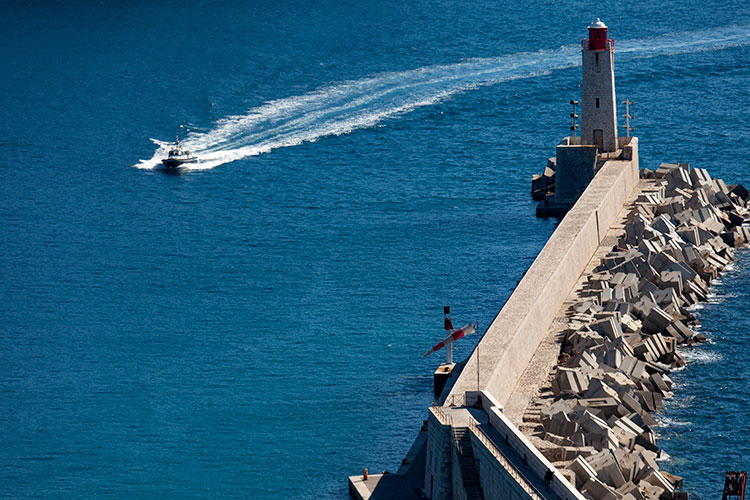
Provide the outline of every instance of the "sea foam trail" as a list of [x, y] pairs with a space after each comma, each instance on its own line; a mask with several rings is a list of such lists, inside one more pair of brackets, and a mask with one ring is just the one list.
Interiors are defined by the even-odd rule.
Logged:
[[[453, 64], [429, 66], [409, 71], [386, 73], [327, 86], [305, 94], [272, 101], [250, 110], [244, 115], [224, 117], [208, 132], [190, 132], [181, 143], [200, 157], [201, 163], [190, 165], [191, 170], [210, 169], [225, 163], [281, 148], [314, 141], [324, 136], [345, 134], [358, 129], [371, 127], [384, 120], [445, 99], [454, 94], [482, 86], [492, 85], [511, 80], [548, 74], [553, 71], [580, 65], [580, 48], [576, 45], [557, 49], [512, 54], [491, 58], [473, 59]], [[636, 59], [715, 50], [750, 44], [750, 24], [690, 32], [676, 33], [648, 39], [616, 41], [616, 49], [619, 60]], [[140, 161], [135, 167], [146, 169], [161, 167], [161, 158], [165, 158], [170, 143], [152, 139], [158, 147], [151, 159]]]

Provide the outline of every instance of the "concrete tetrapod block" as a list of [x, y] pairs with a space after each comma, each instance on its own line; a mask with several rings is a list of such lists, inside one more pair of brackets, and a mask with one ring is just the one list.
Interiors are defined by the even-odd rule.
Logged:
[[732, 189], [730, 192], [735, 194], [740, 198], [743, 200], [747, 201], [750, 196], [750, 191], [749, 191], [741, 184], [736, 184]]
[[543, 407], [540, 411], [543, 419], [546, 417], [550, 418], [559, 413], [563, 413], [569, 415], [574, 413], [568, 400], [557, 400], [550, 405]]
[[566, 393], [579, 394], [585, 392], [588, 388], [588, 378], [579, 371], [579, 370], [561, 367], [558, 367], [558, 371], [556, 376], [552, 383], [552, 389], [556, 396], [562, 393]]
[[606, 352], [603, 358], [603, 363], [614, 368], [619, 368], [622, 362], [623, 354], [617, 350], [613, 349]]
[[647, 362], [652, 362], [658, 360], [661, 356], [654, 342], [650, 338], [646, 338], [644, 341], [634, 346], [634, 351], [637, 357]]
[[670, 393], [670, 388], [662, 378], [660, 374], [655, 373], [650, 376], [650, 380], [653, 387], [659, 391], [662, 395], [666, 395]]
[[683, 343], [690, 339], [693, 335], [693, 332], [680, 321], [678, 320], [671, 324], [665, 331], [666, 334], [669, 335], [675, 339], [680, 343]]
[[597, 473], [582, 456], [578, 456], [567, 468], [575, 473], [575, 485], [580, 490], [588, 481], [597, 477]]
[[684, 229], [677, 228], [678, 235], [684, 239], [684, 240], [697, 246], [701, 244], [700, 237], [699, 239], [699, 234], [696, 228], [691, 226], [692, 227], [684, 227]]
[[588, 399], [597, 399], [612, 398], [619, 403], [619, 396], [616, 390], [609, 386], [601, 378], [594, 378], [589, 382], [589, 387], [584, 396]]
[[665, 177], [668, 183], [667, 188], [668, 191], [673, 191], [680, 188], [690, 188], [693, 186], [691, 178], [686, 168], [677, 168], [671, 170]]
[[636, 391], [636, 395], [642, 406], [645, 409], [652, 413], [662, 410], [662, 400], [660, 394], [649, 391], [640, 390]]
[[554, 444], [558, 446], [566, 446], [572, 444], [570, 440], [564, 437], [547, 432], [543, 433], [543, 439]]
[[638, 399], [627, 392], [620, 395], [620, 399], [622, 404], [628, 409], [636, 414], [641, 413], [644, 409], [642, 405]]
[[678, 296], [682, 293], [683, 287], [682, 275], [679, 272], [673, 271], [665, 271], [660, 277], [660, 288], [672, 288]]
[[631, 449], [634, 447], [637, 435], [631, 431], [618, 427], [612, 429], [612, 431], [618, 441], [620, 448]]
[[699, 168], [693, 168], [690, 173], [691, 184], [693, 188], [697, 188], [703, 185], [711, 184], [711, 177], [705, 169]]
[[638, 484], [640, 490], [645, 499], [650, 500], [658, 500], [664, 491], [663, 489], [641, 480]]
[[642, 327], [642, 323], [634, 318], [629, 314], [623, 314], [621, 322], [623, 332], [633, 333], [639, 331]]
[[681, 488], [683, 487], [683, 477], [671, 474], [665, 471], [660, 471], [661, 474], [670, 482], [674, 489]]
[[618, 488], [625, 484], [625, 480], [623, 476], [621, 468], [614, 455], [611, 450], [605, 450], [585, 458], [589, 464], [596, 472], [598, 479], [610, 486], [614, 488]]
[[647, 315], [643, 324], [643, 331], [650, 334], [663, 332], [673, 321], [673, 318], [658, 306], [654, 306], [650, 310]]
[[632, 390], [636, 390], [638, 387], [637, 383], [621, 371], [614, 371], [605, 373], [600, 377], [603, 382], [617, 392], [618, 396], [618, 402], [621, 394]]
[[615, 421], [613, 425], [633, 433], [635, 436], [642, 434], [646, 431], [641, 427], [635, 423], [628, 417], [622, 417]]
[[[609, 397], [604, 397], [602, 398], [586, 398], [578, 400], [578, 404], [594, 413], [600, 413], [606, 417], [616, 414], [620, 403], [617, 398]], [[577, 428], [569, 434], [572, 435]]]
[[597, 478], [592, 478], [579, 489], [583, 494], [593, 500], [621, 500], [621, 495], [605, 484]]
[[636, 485], [630, 482], [629, 482], [616, 490], [622, 495], [623, 495], [622, 500], [646, 500]]
[[[672, 170], [680, 168], [680, 164], [676, 163], [665, 163], [660, 164], [658, 168], [653, 173], [654, 177], [658, 179], [665, 179]], [[709, 181], [710, 183], [710, 176]]]
[[669, 234], [676, 231], [676, 226], [672, 223], [667, 215], [663, 214], [654, 219], [651, 223], [650, 226], [654, 229], [665, 235]]
[[630, 356], [624, 356], [620, 366], [620, 370], [631, 378], [632, 380], [637, 381], [643, 380], [649, 378], [646, 369], [646, 364], [642, 361]]
[[[614, 340], [622, 336], [623, 333], [619, 323], [612, 317], [591, 323], [589, 327], [603, 336], [611, 340]], [[618, 287], [620, 290], [624, 289]]]

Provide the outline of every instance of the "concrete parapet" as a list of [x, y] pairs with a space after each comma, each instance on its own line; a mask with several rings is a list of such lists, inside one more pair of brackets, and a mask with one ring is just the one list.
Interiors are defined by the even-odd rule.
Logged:
[[428, 414], [428, 434], [427, 441], [424, 489], [428, 498], [436, 499], [453, 499], [452, 472], [451, 427], [452, 423], [449, 417], [438, 407], [430, 407]]
[[516, 451], [523, 458], [525, 463], [531, 468], [538, 477], [545, 478], [545, 482], [558, 498], [564, 500], [585, 500], [585, 498], [561, 473], [498, 408], [491, 408], [489, 414], [489, 423], [491, 427], [498, 431], [508, 445]]

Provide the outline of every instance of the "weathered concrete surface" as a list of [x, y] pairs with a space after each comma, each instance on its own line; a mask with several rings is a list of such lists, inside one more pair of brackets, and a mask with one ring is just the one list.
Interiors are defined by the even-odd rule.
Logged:
[[637, 139], [633, 138], [629, 145], [632, 160], [608, 160], [597, 173], [589, 186], [555, 231], [500, 312], [493, 321], [479, 344], [479, 387], [477, 387], [477, 351], [473, 353], [445, 399], [450, 404], [465, 404], [467, 391], [486, 390], [502, 405], [506, 404], [560, 308], [579, 279], [600, 243], [638, 182], [638, 162]]
[[551, 370], [557, 363], [562, 337], [568, 327], [568, 310], [571, 305], [580, 300], [580, 292], [587, 278], [600, 263], [602, 257], [616, 245], [618, 238], [624, 234], [627, 218], [643, 188], [651, 185], [647, 180], [641, 180], [632, 192], [615, 220], [603, 238], [597, 250], [593, 255], [565, 301], [559, 309], [547, 333], [541, 340], [537, 349], [510, 397], [504, 406], [504, 412], [512, 422], [523, 430], [524, 426], [523, 418], [524, 412], [528, 404], [533, 398], [538, 396], [540, 387], [549, 383], [547, 379]]
[[[710, 283], [736, 260], [733, 249], [750, 244], [750, 229], [743, 225], [750, 219], [750, 193], [742, 185], [730, 186], [687, 164], [662, 164], [656, 171], [644, 170], [636, 197], [608, 233], [578, 287], [564, 305], [549, 334], [540, 345], [505, 408], [537, 449], [560, 471], [573, 475], [575, 484], [587, 497], [598, 500], [621, 498], [659, 500], [682, 487], [682, 478], [659, 470], [658, 458], [665, 458], [657, 443], [653, 413], [661, 410], [663, 400], [673, 397], [670, 370], [686, 365], [676, 346], [705, 342], [705, 337], [690, 330], [699, 323], [688, 307], [707, 300]], [[557, 341], [564, 329], [559, 358], [555, 360]], [[539, 392], [525, 411], [521, 409], [539, 387]]]
[[366, 481], [362, 475], [349, 476], [349, 495], [356, 500], [418, 500], [422, 498], [419, 492], [423, 486], [424, 479], [427, 441], [427, 430], [424, 426], [420, 431], [412, 446], [404, 459], [398, 471], [394, 473], [369, 474]]

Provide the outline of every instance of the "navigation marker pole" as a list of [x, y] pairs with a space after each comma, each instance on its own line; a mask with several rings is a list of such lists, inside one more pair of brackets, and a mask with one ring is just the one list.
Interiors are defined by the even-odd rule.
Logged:
[[[444, 313], [445, 317], [444, 322], [444, 328], [449, 336], [453, 333], [453, 327], [452, 322], [449, 316], [450, 314], [450, 306], [445, 305], [444, 308]], [[447, 359], [446, 363], [450, 365], [453, 363], [453, 347], [452, 343], [448, 344], [446, 349]]]
[[426, 357], [446, 346], [447, 360], [445, 364], [440, 365], [434, 374], [434, 395], [438, 398], [440, 397], [447, 381], [451, 376], [454, 368], [452, 346], [453, 342], [476, 331], [473, 323], [468, 323], [461, 328], [457, 330], [453, 328], [452, 322], [449, 316], [450, 312], [449, 306], [444, 306], [444, 312], [445, 316], [444, 323], [444, 327], [448, 334], [442, 341], [437, 343], [428, 351], [423, 355]]
[[625, 128], [627, 132], [627, 137], [630, 137], [631, 132], [635, 130], [635, 128], [630, 126], [630, 119], [635, 117], [636, 116], [630, 114], [629, 110], [629, 106], [635, 103], [626, 99], [622, 102], [626, 104], [626, 111], [625, 115], [623, 115], [626, 119], [626, 123]]
[[570, 115], [570, 116], [573, 120], [573, 124], [570, 128], [573, 132], [573, 137], [577, 136], [577, 129], [580, 127], [577, 123], [577, 119], [581, 117], [576, 113], [577, 108], [576, 108], [579, 103], [579, 101], [575, 100], [571, 100], [570, 103], [573, 107], [573, 111]]
[[477, 319], [476, 324], [476, 342], [477, 374], [477, 391], [480, 391], [480, 377], [479, 354], [479, 324]]

